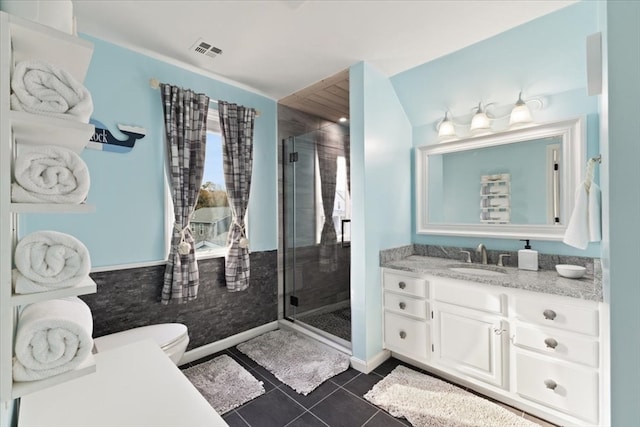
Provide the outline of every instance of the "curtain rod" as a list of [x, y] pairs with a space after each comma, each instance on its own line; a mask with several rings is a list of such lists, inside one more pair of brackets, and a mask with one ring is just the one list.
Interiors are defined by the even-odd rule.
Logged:
[[[159, 80], [155, 78], [151, 78], [149, 81], [150, 86], [152, 89], [156, 89], [156, 90], [160, 88], [160, 82]], [[217, 108], [218, 100], [212, 99], [210, 97], [209, 102], [210, 104], [214, 104]], [[261, 114], [259, 110], [255, 110], [256, 112], [255, 117], [259, 117]]]

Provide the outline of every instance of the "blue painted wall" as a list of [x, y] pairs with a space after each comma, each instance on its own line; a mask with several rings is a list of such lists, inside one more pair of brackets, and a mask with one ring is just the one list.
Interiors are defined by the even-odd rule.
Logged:
[[[586, 93], [586, 36], [599, 31], [597, 2], [586, 2], [575, 4], [453, 53], [396, 75], [390, 78], [413, 127], [413, 145], [417, 146], [437, 142], [436, 125], [448, 109], [456, 117], [470, 118], [470, 110], [480, 102], [496, 104], [498, 109], [513, 105], [520, 90], [525, 98], [541, 98], [544, 105], [543, 109], [534, 111], [534, 119], [540, 123], [565, 119], [585, 115], [587, 119], [588, 147], [587, 156], [598, 154], [598, 97], [588, 97]], [[472, 247], [482, 241], [491, 249], [515, 250], [522, 246], [518, 240], [433, 236], [413, 234], [413, 243]], [[532, 241], [533, 247], [543, 253], [600, 257], [600, 244], [591, 244], [585, 252], [557, 242], [544, 242]], [[415, 231], [415, 199], [412, 205], [413, 226]], [[496, 129], [507, 124], [503, 122], [495, 122]]]
[[608, 94], [605, 93], [605, 101], [608, 105], [608, 151], [604, 159], [608, 177], [603, 194], [608, 196], [608, 207], [603, 218], [609, 231], [604, 245], [605, 277], [609, 276], [606, 290], [610, 297], [611, 349], [611, 390], [612, 426], [640, 426], [640, 332], [640, 274], [637, 266], [640, 258], [640, 193], [637, 186], [640, 181], [640, 122], [637, 118], [640, 114], [640, 15], [640, 2], [630, 1], [608, 1], [606, 9], [607, 18], [608, 58]]
[[156, 261], [165, 259], [164, 170], [164, 125], [159, 91], [150, 88], [149, 79], [154, 77], [161, 81], [205, 93], [213, 99], [219, 99], [256, 108], [261, 113], [255, 124], [254, 167], [249, 209], [249, 221], [248, 228], [252, 251], [277, 249], [277, 221], [276, 102], [266, 97], [95, 38], [85, 37], [96, 45], [85, 83], [92, 94], [94, 105], [93, 117], [103, 123], [118, 137], [117, 123], [145, 127], [147, 135], [137, 142], [133, 150], [127, 154], [111, 153], [87, 149], [81, 154], [90, 169], [91, 186], [87, 202], [96, 206], [96, 212], [89, 214], [21, 215], [20, 234], [42, 229], [53, 229], [74, 235], [88, 246], [94, 267]]
[[352, 347], [354, 357], [364, 361], [373, 357], [382, 350], [382, 298], [379, 265], [379, 250], [410, 244], [411, 238], [411, 222], [408, 214], [411, 202], [411, 177], [409, 168], [411, 153], [411, 127], [390, 80], [369, 64], [359, 63], [350, 69], [351, 171], [351, 183], [353, 191], [352, 206], [352, 232], [351, 297], [353, 338]]

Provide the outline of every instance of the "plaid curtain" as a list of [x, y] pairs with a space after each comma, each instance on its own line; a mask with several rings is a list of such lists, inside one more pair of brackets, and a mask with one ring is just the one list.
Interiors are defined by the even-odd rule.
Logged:
[[337, 256], [337, 238], [335, 228], [333, 222], [333, 214], [336, 190], [337, 168], [337, 148], [329, 146], [325, 132], [319, 132], [321, 140], [316, 144], [317, 148], [321, 189], [321, 193], [324, 217], [325, 218], [321, 234], [319, 252], [319, 270], [322, 272], [333, 272], [337, 270], [338, 263]]
[[199, 284], [199, 275], [195, 252], [195, 246], [189, 225], [190, 219], [196, 204], [203, 176], [206, 144], [206, 121], [209, 103], [209, 96], [166, 84], [161, 84], [161, 92], [165, 123], [168, 165], [170, 172], [169, 180], [174, 207], [174, 226], [170, 249], [165, 271], [161, 300], [163, 304], [168, 304], [170, 300], [183, 303], [196, 298]]
[[249, 287], [250, 270], [249, 249], [245, 226], [245, 217], [249, 199], [252, 171], [253, 149], [253, 135], [255, 115], [255, 110], [219, 100], [218, 107], [223, 145], [223, 159], [225, 183], [230, 209], [232, 213], [232, 223], [229, 230], [227, 241], [228, 249], [225, 258], [225, 276], [227, 289], [232, 292], [245, 290]]

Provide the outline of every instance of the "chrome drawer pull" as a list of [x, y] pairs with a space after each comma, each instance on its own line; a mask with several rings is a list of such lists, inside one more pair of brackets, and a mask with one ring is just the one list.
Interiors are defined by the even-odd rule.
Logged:
[[548, 379], [544, 381], [544, 383], [547, 389], [554, 390], [556, 389], [557, 385], [557, 384], [554, 380]]
[[402, 281], [398, 283], [398, 285], [400, 289], [405, 289], [406, 287], [406, 283]]
[[400, 331], [399, 335], [401, 339], [405, 339], [407, 334], [406, 333], [405, 331]]
[[406, 306], [407, 305], [403, 302], [401, 302], [399, 303], [399, 307], [401, 310], [405, 310]]
[[555, 319], [557, 315], [555, 311], [548, 309], [543, 311], [543, 315], [545, 319], [549, 320], [553, 320]]
[[558, 343], [554, 338], [546, 338], [544, 341], [545, 344], [547, 348], [555, 349], [557, 347]]

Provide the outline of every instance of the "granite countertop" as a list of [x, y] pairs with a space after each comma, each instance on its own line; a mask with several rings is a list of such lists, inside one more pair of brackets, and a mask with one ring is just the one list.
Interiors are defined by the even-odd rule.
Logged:
[[[464, 263], [451, 259], [417, 255], [410, 255], [400, 259], [381, 261], [381, 267], [412, 272], [429, 274], [435, 276], [471, 281], [483, 284], [526, 290], [530, 291], [571, 297], [599, 302], [603, 300], [601, 275], [599, 263], [594, 264], [594, 271], [587, 270], [587, 274], [579, 279], [571, 279], [562, 277], [554, 270], [545, 270], [531, 271], [523, 270], [513, 267], [499, 267], [492, 265], [483, 265], [475, 263]], [[453, 267], [476, 267], [497, 270], [505, 273], [504, 275], [488, 276], [455, 272], [448, 268]]]

